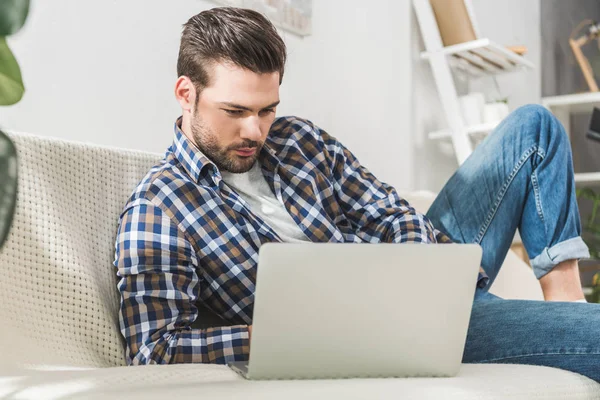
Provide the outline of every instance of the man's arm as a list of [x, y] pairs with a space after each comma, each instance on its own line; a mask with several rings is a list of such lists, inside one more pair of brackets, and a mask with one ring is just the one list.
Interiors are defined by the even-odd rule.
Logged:
[[193, 330], [190, 326], [199, 315], [195, 305], [200, 291], [200, 283], [196, 270], [198, 263], [194, 249], [184, 233], [159, 208], [144, 200], [140, 200], [124, 212], [121, 219], [116, 242], [116, 257], [114, 263], [118, 270], [119, 281], [118, 288], [121, 294], [120, 327], [127, 344], [126, 358], [129, 365], [181, 363], [217, 363], [222, 364], [232, 361], [244, 361], [248, 359], [249, 349], [249, 336], [248, 327], [244, 325]]
[[[433, 243], [452, 243], [452, 239], [442, 232], [434, 227], [430, 220], [423, 214], [418, 213], [408, 202], [399, 196], [394, 188], [380, 181], [358, 162], [355, 156], [339, 142], [324, 131], [314, 127], [318, 132], [324, 143], [324, 152], [329, 160], [336, 197], [346, 216], [356, 228], [356, 232], [364, 240], [371, 242], [401, 243], [406, 242]], [[478, 287], [485, 287], [489, 280], [481, 266], [477, 283]]]
[[367, 242], [379, 241], [393, 243], [411, 242], [434, 243], [441, 241], [451, 241], [445, 235], [433, 227], [430, 221], [424, 215], [419, 213], [405, 200], [399, 197], [394, 188], [380, 181], [358, 162], [355, 156], [337, 140], [315, 126], [324, 143], [326, 156], [329, 160], [336, 197], [346, 216], [357, 229], [357, 233]]

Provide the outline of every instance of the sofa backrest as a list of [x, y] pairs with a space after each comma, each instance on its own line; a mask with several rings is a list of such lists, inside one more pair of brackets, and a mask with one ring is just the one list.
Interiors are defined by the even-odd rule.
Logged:
[[16, 347], [14, 341], [0, 340], [7, 348], [1, 357], [6, 361], [6, 351], [12, 351], [14, 359], [20, 363], [102, 367], [125, 365], [123, 341], [118, 327], [119, 296], [116, 287], [117, 282], [116, 269], [112, 266], [118, 219], [126, 201], [140, 180], [162, 156], [155, 154], [117, 149], [14, 133], [12, 137], [18, 150], [19, 182], [17, 206], [14, 221], [7, 242], [0, 252], [1, 280], [0, 322], [3, 337], [10, 332], [18, 337], [22, 344]]

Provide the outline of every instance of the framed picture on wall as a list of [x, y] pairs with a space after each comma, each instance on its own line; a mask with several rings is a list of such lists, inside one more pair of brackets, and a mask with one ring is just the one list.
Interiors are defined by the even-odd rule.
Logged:
[[215, 3], [226, 6], [246, 8], [255, 10], [263, 14], [270, 19], [273, 24], [283, 29], [301, 36], [306, 36], [311, 34], [312, 24], [312, 0], [213, 0]]

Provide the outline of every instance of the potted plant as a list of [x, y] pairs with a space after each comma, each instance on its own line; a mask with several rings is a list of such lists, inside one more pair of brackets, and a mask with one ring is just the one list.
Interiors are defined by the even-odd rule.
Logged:
[[[592, 210], [590, 215], [583, 227], [584, 233], [584, 240], [588, 246], [590, 251], [590, 255], [592, 259], [600, 261], [600, 218], [598, 218], [598, 213], [600, 206], [600, 193], [596, 193], [593, 189], [587, 187], [576, 189], [576, 195], [578, 199], [583, 198], [592, 201]], [[592, 282], [592, 292], [589, 299], [591, 302], [600, 303], [600, 271], [594, 275]]]
[[[19, 102], [24, 93], [24, 87], [19, 66], [6, 41], [6, 37], [17, 32], [24, 25], [29, 9], [30, 0], [1, 0], [0, 5], [0, 105], [11, 105]], [[7, 238], [15, 207], [17, 191], [17, 159], [15, 147], [10, 139], [4, 132], [0, 131], [0, 249]]]

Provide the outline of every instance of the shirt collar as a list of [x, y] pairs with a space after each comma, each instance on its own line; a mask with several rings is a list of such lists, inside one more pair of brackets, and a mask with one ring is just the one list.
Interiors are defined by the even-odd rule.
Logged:
[[259, 154], [258, 159], [259, 163], [265, 168], [270, 171], [275, 171], [281, 161], [277, 157], [276, 152], [271, 146], [267, 138]]
[[205, 156], [187, 137], [180, 128], [181, 120], [181, 116], [175, 123], [174, 128], [175, 134], [172, 147], [172, 150], [176, 158], [181, 164], [195, 183], [197, 184], [205, 168], [209, 173], [210, 179], [212, 179], [215, 184], [218, 184], [217, 176], [220, 180], [220, 174], [216, 165]]

